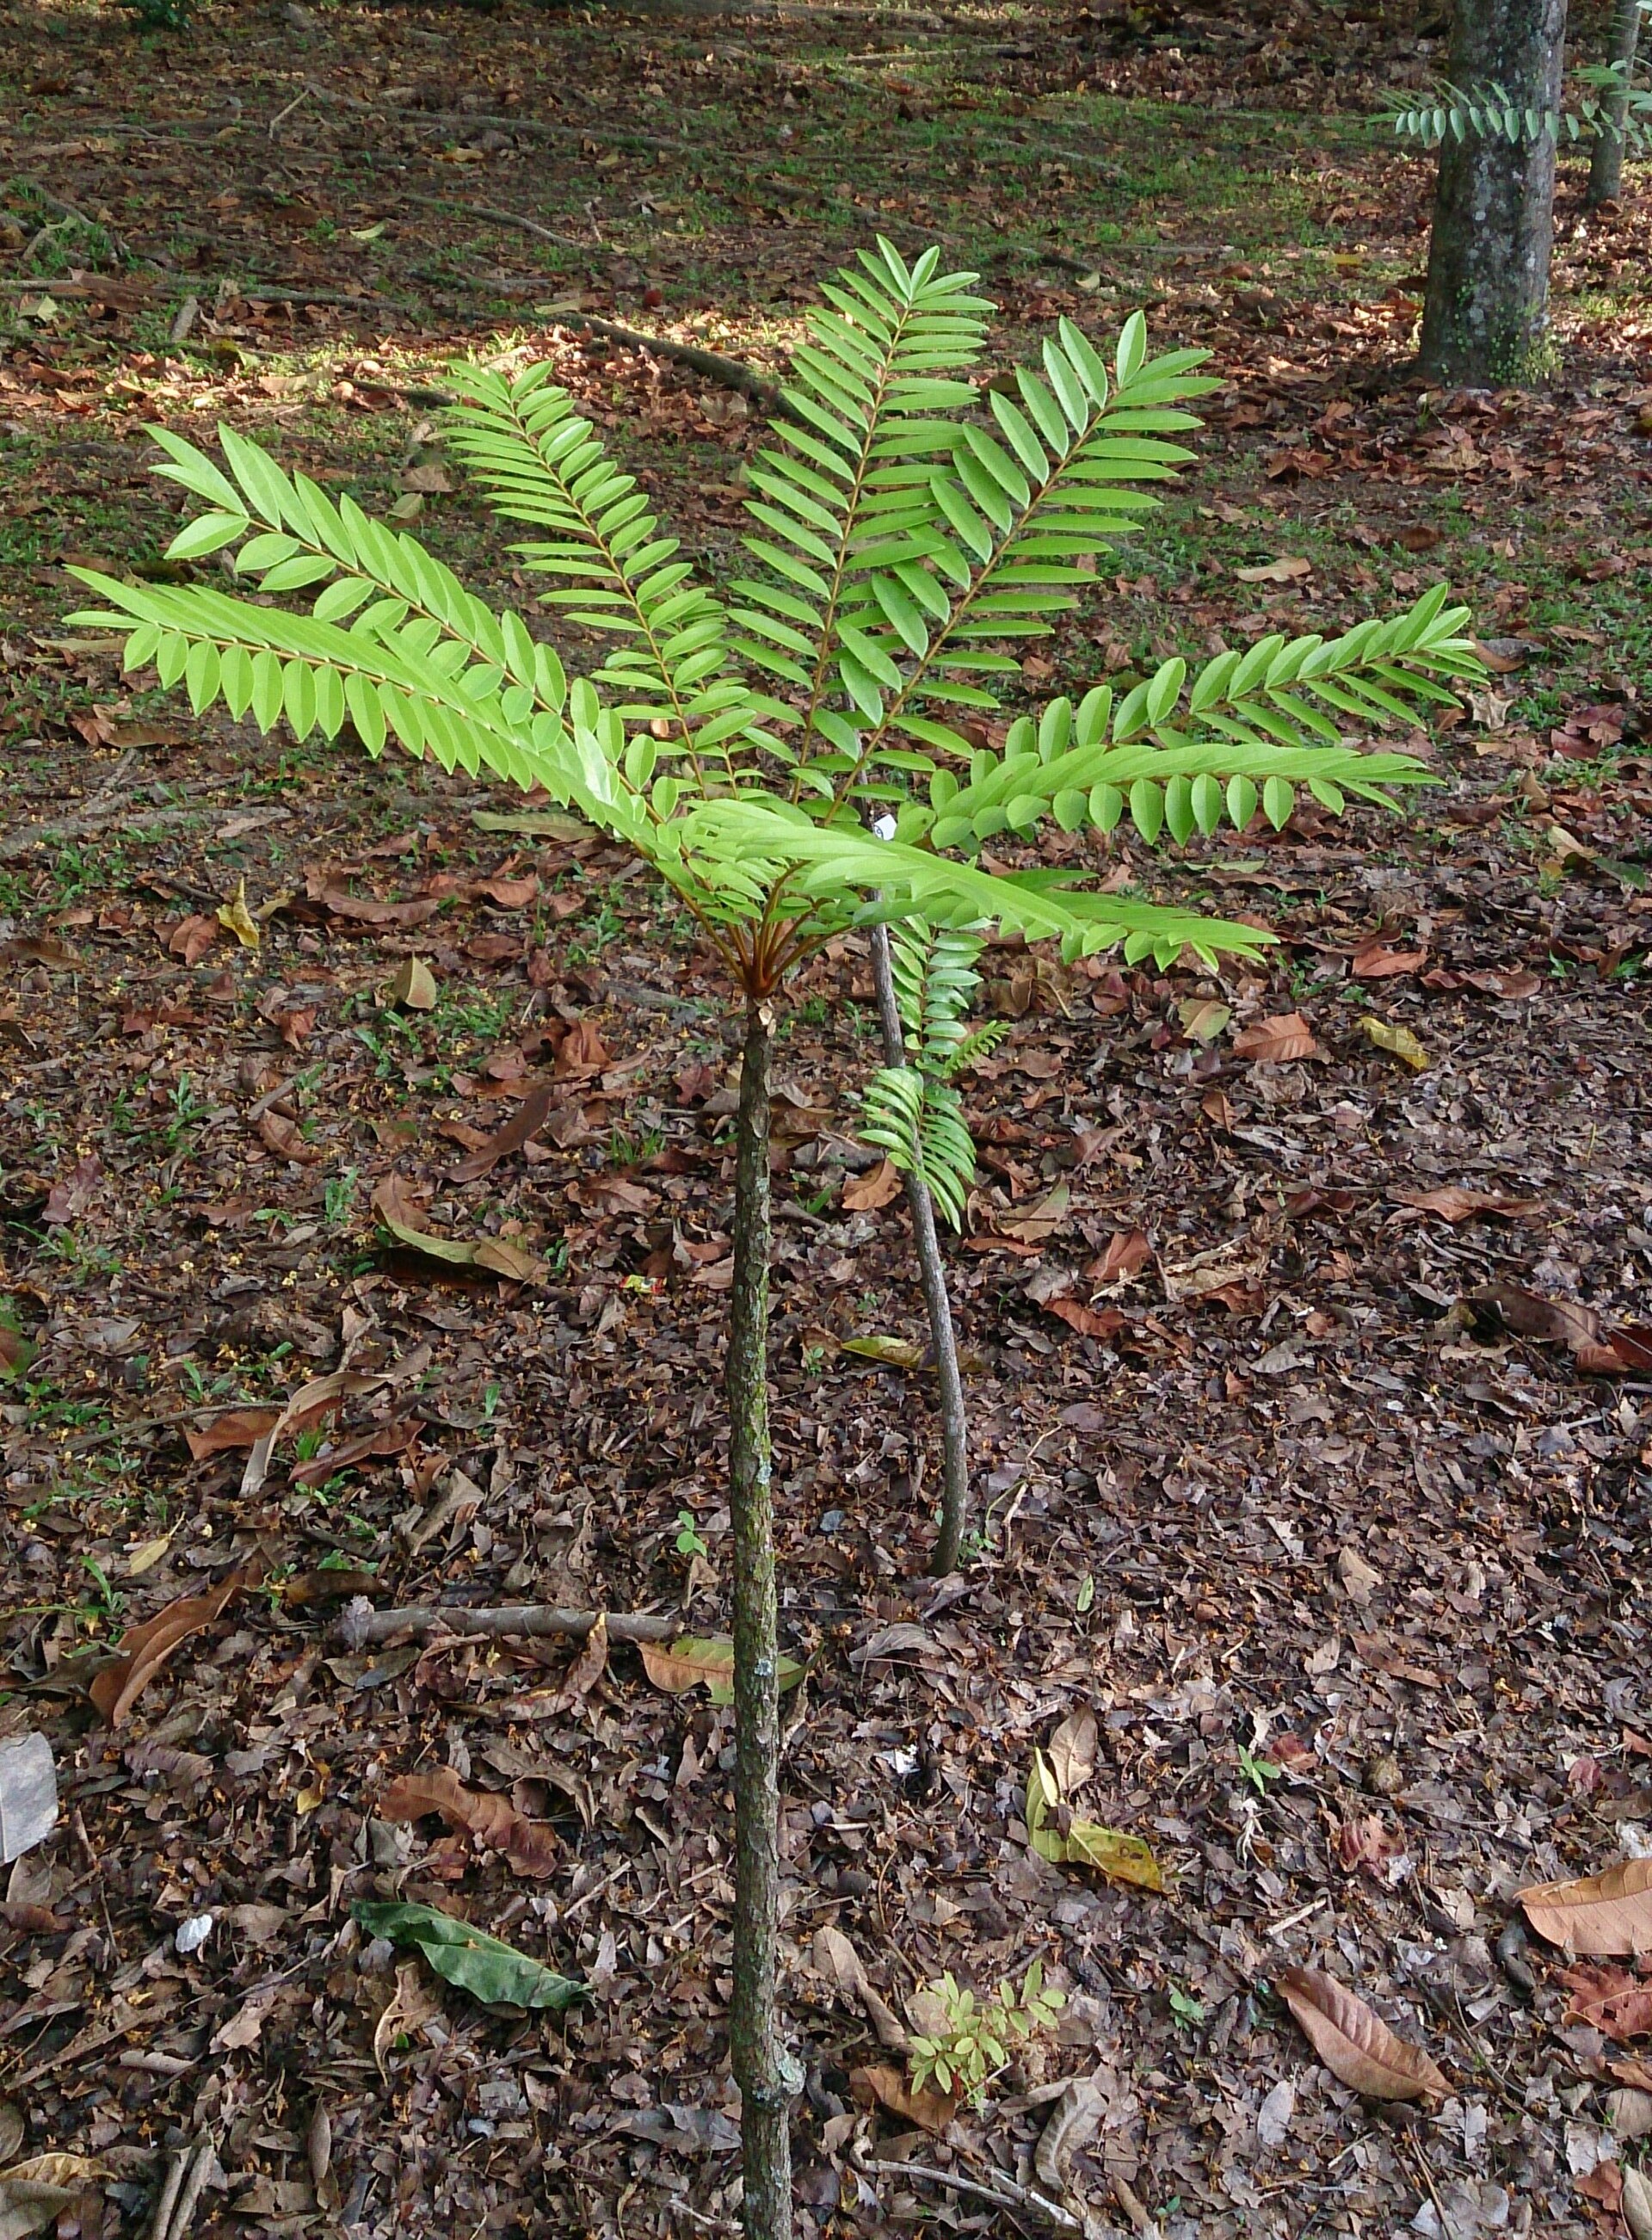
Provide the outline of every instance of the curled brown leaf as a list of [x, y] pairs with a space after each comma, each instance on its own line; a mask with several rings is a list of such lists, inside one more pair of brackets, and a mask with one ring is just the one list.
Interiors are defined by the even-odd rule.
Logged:
[[561, 1846], [550, 1827], [525, 1819], [503, 1796], [468, 1789], [449, 1768], [395, 1778], [380, 1792], [376, 1807], [377, 1817], [388, 1821], [410, 1822], [430, 1814], [440, 1815], [449, 1824], [503, 1855], [515, 1872], [532, 1877], [554, 1873], [560, 1863]]
[[1652, 1953], [1652, 1859], [1634, 1859], [1594, 1876], [1529, 1887], [1517, 1894], [1517, 1901], [1532, 1929], [1549, 1942], [1579, 1954], [1600, 1957]]

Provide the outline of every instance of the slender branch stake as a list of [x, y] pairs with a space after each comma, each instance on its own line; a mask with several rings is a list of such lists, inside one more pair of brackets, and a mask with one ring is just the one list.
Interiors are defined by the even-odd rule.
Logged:
[[[374, 1610], [363, 1597], [351, 1599], [329, 1630], [329, 1638], [351, 1654], [399, 1636], [421, 1639], [443, 1636], [586, 1638], [597, 1620], [595, 1613], [543, 1604], [476, 1607], [441, 1603]], [[606, 1627], [610, 1640], [626, 1642], [665, 1642], [683, 1631], [682, 1619], [613, 1613], [607, 1616]]]
[[1034, 2210], [1062, 2230], [1082, 2231], [1082, 2221], [1062, 2205], [1032, 2187], [1025, 2186], [1001, 2173], [996, 2184], [989, 2184], [959, 2172], [925, 2164], [869, 2158], [856, 2160], [856, 2166], [862, 2171], [878, 2176], [912, 2177], [1007, 2208]]
[[769, 1074], [773, 1014], [766, 1001], [754, 994], [749, 1000], [737, 1115], [732, 1283], [726, 1383], [729, 1416], [736, 1720], [736, 1944], [730, 2037], [732, 2070], [742, 2095], [743, 2213], [746, 2240], [791, 2240], [793, 2225], [789, 2120], [790, 2101], [800, 2080], [781, 2038], [777, 1997], [779, 1868], [779, 1702], [777, 1622], [767, 1381], [769, 1239]]
[[1585, 204], [1592, 209], [1620, 198], [1624, 148], [1624, 130], [1628, 110], [1628, 83], [1636, 60], [1641, 10], [1640, 0], [1615, 0], [1609, 37], [1609, 63], [1620, 67], [1624, 82], [1622, 90], [1610, 93], [1603, 102], [1603, 129], [1597, 131], [1594, 143]]
[[[941, 1526], [931, 1563], [932, 1574], [943, 1577], [956, 1570], [969, 1502], [969, 1484], [967, 1416], [946, 1276], [931, 1195], [921, 1176], [910, 1173], [903, 1178], [936, 1358], [943, 1442], [943, 1500]], [[903, 1066], [908, 1059], [894, 981], [888, 926], [880, 923], [871, 930], [874, 977], [886, 1064]]]

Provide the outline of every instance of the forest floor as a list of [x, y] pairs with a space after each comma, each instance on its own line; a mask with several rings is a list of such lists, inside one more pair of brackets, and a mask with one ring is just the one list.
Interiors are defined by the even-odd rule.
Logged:
[[[796, 2117], [805, 2238], [1036, 2229], [1029, 2212], [856, 2166], [873, 2158], [1023, 2182], [1063, 2079], [1089, 2078], [1096, 2130], [1069, 2166], [1091, 2230], [1256, 2235], [1619, 2234], [1622, 2172], [1645, 2152], [1652, 1990], [1509, 1936], [1511, 1892], [1652, 1848], [1652, 240], [1645, 186], [1586, 218], [1565, 165], [1556, 268], [1563, 372], [1535, 396], [1427, 393], [1408, 369], [1425, 250], [1430, 168], [1361, 121], [1395, 85], [1421, 83], [1416, 23], [1330, 7], [815, 8], [762, 16], [215, 7], [185, 36], [141, 37], [111, 13], [10, 6], [0, 97], [0, 1031], [7, 1733], [45, 1732], [57, 1755], [63, 1817], [0, 1903], [0, 2132], [11, 2159], [64, 2149], [89, 2158], [59, 2231], [145, 2232], [170, 2156], [209, 2142], [197, 2233], [688, 2235], [735, 2230], [735, 2103], [724, 2065], [729, 1910], [729, 1712], [653, 1686], [636, 1652], [549, 1642], [341, 1643], [343, 1600], [530, 1600], [728, 1624], [719, 1387], [728, 1272], [726, 992], [628, 865], [473, 781], [197, 719], [66, 620], [82, 597], [64, 563], [96, 558], [163, 577], [177, 494], [150, 476], [147, 422], [204, 437], [221, 417], [332, 488], [415, 520], [480, 590], [523, 578], [445, 463], [431, 403], [452, 356], [546, 354], [693, 547], [720, 570], [733, 559], [746, 463], [759, 438], [746, 397], [577, 324], [581, 312], [725, 353], [772, 373], [817, 283], [881, 230], [905, 250], [936, 237], [1004, 307], [1004, 363], [1065, 313], [1095, 332], [1148, 307], [1156, 339], [1212, 351], [1223, 381], [1184, 488], [1027, 667], [1029, 688], [1081, 690], [1173, 650], [1325, 630], [1409, 600], [1442, 576], [1498, 654], [1491, 686], [1423, 743], [1443, 783], [1401, 821], [1295, 819], [1167, 858], [1116, 837], [1086, 849], [1101, 870], [1271, 923], [1269, 972], [1068, 971], [995, 951], [983, 1010], [1016, 1022], [969, 1103], [984, 1152], [969, 1229], [950, 1261], [968, 1358], [981, 1502], [963, 1571], [924, 1576], [938, 1472], [929, 1376], [849, 1349], [922, 1338], [900, 1202], [878, 1197], [855, 1139], [854, 1087], [872, 1061], [867, 963], [850, 945], [822, 962], [783, 1028], [774, 1383], [789, 1697], [784, 1797], [788, 2003], [809, 2077]], [[898, 2009], [943, 1968], [989, 1993], [1037, 1957], [1069, 1993], [1059, 2030], [941, 2135], [866, 2104], [880, 2049], [853, 1997], [816, 1963], [848, 1939]], [[1292, 1963], [1329, 1968], [1430, 2050], [1451, 2095], [1404, 2120], [1358, 2100], [1320, 2068], [1273, 1986]], [[493, 2013], [364, 1936], [363, 1898], [430, 1901], [583, 1981], [567, 2017]], [[1052, 1866], [1029, 1850], [1023, 1793], [1033, 1749], [1086, 1710], [1082, 1810], [1151, 1843], [1162, 1895]], [[122, 1630], [190, 1597], [187, 1638], [112, 1724], [87, 1677]], [[446, 1767], [490, 1805], [498, 1852], [375, 1810], [390, 1779]], [[429, 1229], [495, 1264], [387, 1248], [374, 1201], [423, 1207]], [[261, 1473], [249, 1443], [304, 1384], [341, 1371]], [[1271, 1063], [1256, 1029], [1294, 1014], [1308, 1058]], [[394, 1000], [412, 958], [428, 965], [431, 1007]]]

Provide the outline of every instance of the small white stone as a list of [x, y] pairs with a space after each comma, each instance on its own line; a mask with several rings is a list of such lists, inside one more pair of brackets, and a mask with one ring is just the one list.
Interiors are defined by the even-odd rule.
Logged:
[[215, 1925], [215, 1916], [209, 1911], [187, 1918], [178, 1925], [174, 1936], [175, 1950], [182, 1957], [190, 1957], [202, 1949], [211, 1935]]

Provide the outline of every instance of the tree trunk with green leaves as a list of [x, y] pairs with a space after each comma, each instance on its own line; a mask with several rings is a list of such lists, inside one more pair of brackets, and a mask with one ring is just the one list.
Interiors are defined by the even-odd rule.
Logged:
[[[908, 1170], [904, 1183], [935, 1357], [943, 1443], [943, 1497], [940, 1527], [930, 1565], [934, 1576], [943, 1577], [956, 1569], [968, 1514], [969, 1496], [968, 1421], [955, 1330], [932, 1194], [920, 1173]], [[886, 1063], [892, 1068], [903, 1067], [909, 1060], [893, 973], [888, 927], [879, 924], [872, 931], [874, 977]]]
[[1566, 0], [1459, 0], [1448, 74], [1457, 88], [1501, 88], [1518, 126], [1514, 136], [1469, 128], [1461, 137], [1450, 132], [1442, 144], [1419, 362], [1424, 375], [1447, 384], [1491, 387], [1531, 384], [1548, 377], [1555, 358], [1548, 319], [1556, 142], [1543, 121], [1558, 114], [1566, 17]]
[[789, 2122], [795, 2067], [782, 2038], [777, 1992], [779, 1906], [779, 1657], [767, 1383], [769, 1277], [770, 1242], [769, 1077], [773, 1013], [766, 999], [749, 1002], [736, 1128], [736, 1198], [726, 1390], [729, 1414], [736, 1734], [736, 1934], [730, 2033], [731, 2066], [741, 2092], [744, 2228], [749, 2240], [789, 2240], [793, 2229]]
[[1591, 209], [1618, 199], [1621, 193], [1629, 83], [1637, 57], [1641, 13], [1640, 0], [1615, 0], [1607, 62], [1622, 71], [1623, 90], [1608, 94], [1602, 103], [1605, 129], [1597, 131], [1593, 148], [1586, 200]]

